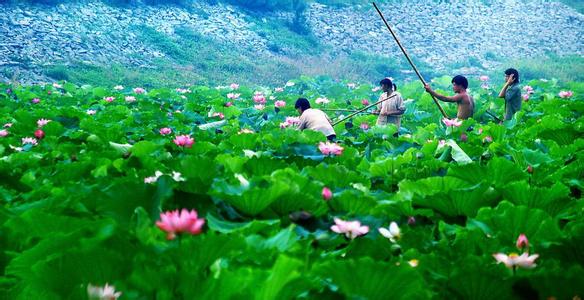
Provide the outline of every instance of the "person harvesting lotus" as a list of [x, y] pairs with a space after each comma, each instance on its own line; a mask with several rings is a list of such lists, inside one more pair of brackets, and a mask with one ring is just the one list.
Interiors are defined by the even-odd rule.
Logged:
[[299, 98], [295, 103], [295, 107], [300, 115], [300, 123], [298, 127], [299, 130], [309, 129], [322, 132], [326, 136], [329, 141], [334, 141], [336, 135], [334, 130], [328, 117], [323, 111], [316, 109], [311, 108], [310, 103], [307, 99], [303, 98]]
[[379, 114], [376, 125], [381, 126], [387, 125], [388, 123], [392, 123], [396, 125], [398, 132], [399, 132], [401, 121], [401, 116], [405, 112], [405, 108], [404, 104], [403, 99], [400, 94], [396, 91], [397, 88], [390, 78], [386, 78], [380, 81], [381, 88], [383, 92], [379, 97], [379, 101], [384, 101], [378, 104], [377, 109], [374, 113], [378, 113]]
[[452, 80], [452, 88], [456, 95], [452, 96], [447, 96], [439, 94], [432, 89], [428, 83], [424, 86], [427, 92], [432, 95], [436, 98], [442, 101], [447, 102], [452, 102], [457, 103], [457, 119], [463, 120], [473, 116], [474, 112], [474, 101], [472, 97], [466, 91], [468, 87], [468, 82], [467, 78], [461, 75], [456, 75]]
[[513, 68], [510, 68], [504, 71], [505, 77], [505, 83], [498, 96], [500, 98], [504, 98], [505, 104], [505, 115], [504, 120], [508, 120], [512, 119], [515, 113], [521, 109], [521, 105], [522, 101], [521, 92], [519, 85], [519, 74], [517, 70]]

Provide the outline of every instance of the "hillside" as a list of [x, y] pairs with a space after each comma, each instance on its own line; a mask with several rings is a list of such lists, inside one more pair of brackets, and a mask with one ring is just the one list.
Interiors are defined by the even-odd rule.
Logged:
[[[382, 76], [406, 76], [410, 70], [372, 7], [368, 5], [341, 6], [310, 3], [302, 11], [247, 9], [227, 3], [198, 1], [182, 5], [147, 5], [113, 6], [97, 1], [76, 1], [52, 5], [0, 3], [0, 35], [6, 37], [0, 44], [0, 78], [31, 82], [59, 80], [100, 81], [186, 82], [215, 83], [244, 78], [247, 83], [265, 82], [279, 84], [300, 74], [315, 75], [323, 74], [357, 80], [373, 80]], [[574, 74], [581, 73], [584, 50], [584, 15], [559, 2], [513, 2], [513, 9], [503, 1], [440, 2], [426, 1], [428, 5], [397, 2], [382, 4], [382, 9], [417, 63], [429, 77], [448, 72], [458, 72], [469, 75], [500, 70], [508, 61], [525, 60], [537, 63], [541, 57], [568, 58], [567, 65], [577, 64]]]

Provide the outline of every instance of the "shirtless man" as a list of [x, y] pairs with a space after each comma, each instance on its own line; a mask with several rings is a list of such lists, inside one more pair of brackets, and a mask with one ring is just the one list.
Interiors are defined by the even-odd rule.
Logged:
[[436, 93], [427, 83], [425, 86], [426, 91], [438, 99], [445, 102], [453, 102], [457, 103], [458, 107], [457, 112], [457, 119], [463, 120], [473, 116], [474, 110], [474, 101], [472, 97], [468, 94], [466, 90], [468, 87], [468, 81], [465, 77], [461, 75], [456, 75], [452, 80], [452, 87], [456, 95], [452, 96], [446, 96]]

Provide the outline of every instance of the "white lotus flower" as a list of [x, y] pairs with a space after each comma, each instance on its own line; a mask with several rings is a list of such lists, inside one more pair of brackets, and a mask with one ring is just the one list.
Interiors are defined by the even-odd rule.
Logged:
[[401, 232], [396, 222], [391, 222], [389, 228], [380, 228], [377, 230], [381, 233], [380, 234], [389, 239], [392, 243], [396, 243], [396, 242], [400, 237]]

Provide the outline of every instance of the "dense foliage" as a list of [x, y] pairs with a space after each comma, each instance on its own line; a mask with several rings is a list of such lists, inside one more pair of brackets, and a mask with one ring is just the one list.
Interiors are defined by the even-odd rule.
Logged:
[[[236, 85], [214, 88], [195, 86], [172, 89], [76, 86], [70, 83], [30, 86], [0, 85], [0, 263], [0, 293], [10, 299], [82, 299], [97, 286], [113, 285], [123, 299], [287, 299], [291, 298], [424, 299], [495, 299], [546, 298], [567, 299], [584, 295], [584, 208], [582, 200], [584, 84], [537, 80], [527, 83], [532, 89], [516, 118], [503, 124], [492, 122], [486, 111], [502, 114], [503, 106], [492, 87], [473, 88], [477, 109], [474, 119], [466, 120], [459, 126], [445, 126], [433, 102], [418, 83], [398, 84], [407, 104], [402, 134], [394, 138], [395, 127], [375, 128], [375, 115], [363, 114], [336, 128], [342, 150], [324, 155], [324, 136], [317, 132], [294, 130], [294, 102], [300, 95], [309, 98], [314, 106], [330, 109], [357, 109], [378, 99], [371, 86], [334, 82], [328, 78], [300, 78], [281, 88], [254, 90]], [[495, 262], [494, 253], [538, 253], [537, 263], [508, 268]], [[169, 224], [170, 211], [189, 209], [189, 222]], [[438, 78], [433, 85], [447, 91], [450, 78]], [[445, 105], [452, 117], [455, 108]]]

